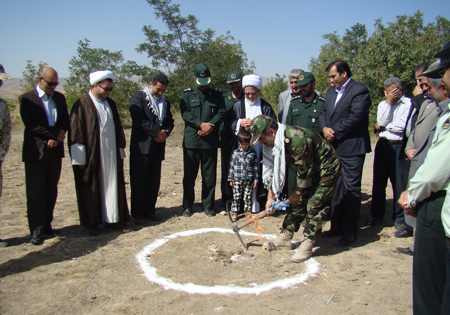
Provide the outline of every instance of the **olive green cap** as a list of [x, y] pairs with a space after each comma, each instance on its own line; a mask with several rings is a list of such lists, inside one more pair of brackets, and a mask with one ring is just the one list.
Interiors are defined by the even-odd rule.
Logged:
[[250, 131], [252, 135], [252, 138], [250, 143], [252, 147], [253, 146], [256, 145], [261, 135], [266, 128], [269, 124], [271, 120], [271, 118], [267, 116], [263, 115], [259, 115], [252, 119], [252, 121], [250, 127]]
[[209, 68], [206, 64], [202, 63], [195, 65], [194, 73], [195, 81], [196, 86], [202, 86], [211, 85], [212, 81], [210, 72]]
[[296, 84], [296, 86], [301, 86], [305, 85], [310, 82], [315, 82], [315, 78], [313, 74], [310, 72], [304, 72], [298, 76], [298, 81]]
[[242, 75], [237, 71], [233, 71], [229, 73], [227, 77], [227, 84], [237, 82], [241, 80], [242, 80]]

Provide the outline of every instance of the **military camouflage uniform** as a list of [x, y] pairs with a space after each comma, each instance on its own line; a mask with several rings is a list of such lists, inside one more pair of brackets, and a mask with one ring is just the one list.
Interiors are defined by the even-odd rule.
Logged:
[[283, 228], [293, 232], [297, 232], [303, 220], [306, 220], [306, 225], [304, 231], [304, 236], [316, 240], [320, 237], [322, 228], [324, 224], [330, 217], [332, 198], [340, 170], [340, 161], [333, 147], [315, 132], [305, 128], [290, 126], [286, 126], [285, 135], [285, 150], [286, 162], [289, 167], [296, 171], [297, 176], [296, 185], [304, 189], [301, 194], [299, 201], [289, 208], [283, 223]]
[[[10, 143], [10, 138], [12, 126], [11, 123], [9, 108], [4, 100], [0, 98], [0, 161], [3, 162], [4, 158], [7, 153], [9, 149]], [[2, 193], [2, 182], [3, 178], [2, 173], [2, 167], [0, 164], [0, 197]]]

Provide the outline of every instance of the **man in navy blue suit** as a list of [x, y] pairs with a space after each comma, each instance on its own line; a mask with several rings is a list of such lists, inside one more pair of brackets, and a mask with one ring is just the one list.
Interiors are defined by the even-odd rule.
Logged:
[[344, 234], [337, 242], [335, 246], [346, 246], [352, 244], [356, 239], [361, 201], [361, 181], [365, 154], [371, 152], [370, 140], [368, 126], [371, 102], [369, 91], [366, 86], [352, 79], [349, 65], [345, 62], [337, 60], [331, 63], [326, 69], [332, 87], [327, 91], [326, 100], [318, 119], [319, 124], [324, 136], [334, 147], [341, 160], [341, 173], [337, 183], [332, 204], [333, 208], [331, 222], [331, 229], [323, 233], [323, 237], [330, 237]]

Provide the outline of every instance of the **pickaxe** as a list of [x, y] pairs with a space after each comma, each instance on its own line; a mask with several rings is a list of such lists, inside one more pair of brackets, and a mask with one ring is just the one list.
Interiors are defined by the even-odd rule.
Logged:
[[246, 250], [248, 250], [248, 247], [240, 236], [239, 231], [242, 228], [254, 222], [254, 221], [269, 215], [269, 212], [274, 211], [281, 210], [285, 210], [289, 203], [289, 199], [282, 200], [284, 201], [279, 200], [272, 204], [272, 206], [268, 209], [263, 211], [256, 214], [251, 217], [247, 217], [243, 219], [238, 222], [233, 222], [231, 215], [231, 202], [227, 201], [226, 205], [226, 209], [232, 228], [239, 240]]

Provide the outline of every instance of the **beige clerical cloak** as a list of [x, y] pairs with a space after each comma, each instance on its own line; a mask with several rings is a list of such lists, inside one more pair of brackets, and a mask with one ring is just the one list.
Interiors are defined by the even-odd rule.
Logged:
[[[74, 174], [78, 205], [80, 220], [80, 224], [88, 228], [93, 228], [102, 223], [103, 223], [102, 210], [102, 177], [101, 170], [100, 129], [98, 116], [96, 106], [89, 95], [85, 95], [75, 102], [72, 108], [70, 118], [70, 127], [68, 133], [68, 139], [69, 151], [72, 145], [77, 144], [83, 145], [85, 149], [86, 161], [85, 170], [81, 169], [78, 165], [73, 165]], [[120, 148], [124, 149], [126, 142], [122, 125], [117, 110], [116, 104], [112, 99], [108, 98], [107, 100], [112, 112], [115, 128], [116, 142], [117, 170], [117, 180], [118, 190], [117, 197], [119, 221], [123, 226], [130, 220], [130, 216], [126, 199], [125, 184], [123, 169], [123, 159], [120, 158]]]

